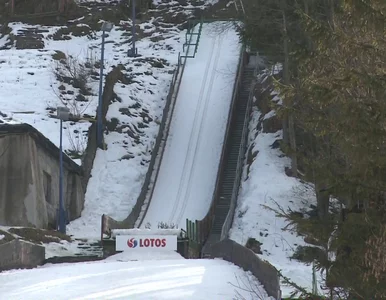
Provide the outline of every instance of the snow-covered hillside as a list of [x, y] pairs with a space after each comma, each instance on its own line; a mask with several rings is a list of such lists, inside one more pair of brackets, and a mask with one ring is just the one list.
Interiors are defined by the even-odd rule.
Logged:
[[[136, 44], [140, 57], [131, 58], [126, 55], [131, 46], [131, 19], [115, 21], [115, 26], [106, 38], [105, 48], [104, 75], [108, 74], [113, 66], [120, 65], [124, 77], [114, 86], [115, 99], [108, 109], [107, 116], [108, 124], [105, 139], [107, 150], [98, 150], [86, 195], [85, 207], [81, 217], [69, 225], [68, 232], [77, 237], [98, 239], [100, 235], [100, 217], [105, 213], [120, 221], [127, 216], [135, 202], [142, 186], [161, 117], [172, 74], [178, 60], [178, 53], [182, 51], [182, 42], [184, 33], [172, 17], [183, 20], [193, 15], [195, 9], [203, 9], [218, 1], [198, 1], [192, 0], [187, 2], [169, 1], [154, 1], [154, 9], [150, 10], [147, 17], [137, 21], [138, 40]], [[67, 153], [82, 154], [86, 147], [88, 129], [96, 113], [98, 98], [99, 66], [101, 43], [101, 20], [95, 24], [95, 18], [90, 10], [89, 16], [70, 21], [67, 25], [45, 26], [20, 23], [10, 23], [6, 34], [0, 37], [0, 71], [3, 75], [0, 80], [0, 113], [1, 122], [13, 123], [24, 122], [32, 125], [59, 147], [59, 121], [49, 115], [55, 115], [56, 106], [67, 105], [73, 113], [87, 119], [82, 122], [64, 122], [63, 147]], [[70, 79], [79, 68], [85, 72], [87, 79], [84, 86], [75, 85]], [[115, 4], [120, 1], [81, 1], [84, 7]], [[37, 40], [31, 43], [30, 36]], [[74, 160], [81, 163], [77, 156]]]
[[[254, 238], [260, 245], [261, 252], [258, 256], [268, 261], [299, 286], [312, 290], [312, 265], [307, 265], [291, 258], [297, 247], [307, 245], [302, 237], [291, 231], [283, 230], [289, 223], [283, 218], [279, 218], [270, 208], [279, 211], [282, 207], [285, 211], [289, 208], [294, 211], [300, 211], [309, 210], [312, 205], [317, 205], [313, 186], [298, 179], [286, 176], [285, 169], [290, 167], [291, 160], [285, 156], [279, 148], [279, 142], [282, 138], [282, 130], [264, 128], [264, 122], [276, 116], [275, 111], [271, 110], [265, 114], [261, 113], [256, 102], [263, 100], [255, 98], [250, 126], [248, 153], [243, 175], [243, 180], [239, 194], [238, 203], [230, 236], [234, 240], [242, 245], [246, 244], [249, 238]], [[265, 81], [268, 77], [278, 72], [280, 68], [273, 70], [268, 70], [259, 75], [258, 80]], [[283, 296], [289, 296], [294, 289], [283, 284], [282, 288]], [[281, 101], [274, 89], [271, 93], [272, 102], [280, 103]], [[252, 157], [252, 161], [247, 161]]]
[[[34, 26], [18, 23], [12, 23], [8, 25], [11, 30], [10, 35], [18, 36], [27, 30], [38, 30], [44, 43], [44, 49], [31, 49], [15, 50], [15, 46], [10, 46], [0, 52], [0, 70], [3, 75], [0, 80], [0, 87], [2, 91], [0, 98], [2, 121], [7, 122], [23, 122], [31, 124], [40, 131], [55, 144], [59, 146], [59, 129], [58, 120], [48, 116], [55, 113], [56, 107], [66, 105], [74, 115], [95, 117], [98, 103], [98, 87], [99, 79], [97, 66], [99, 62], [101, 43], [101, 33], [90, 30], [87, 35], [81, 36], [64, 35], [60, 37], [55, 36], [66, 27], [56, 26]], [[176, 61], [179, 50], [179, 31], [171, 29], [170, 34], [163, 42], [155, 45], [147, 39], [138, 42], [138, 49], [142, 59], [132, 59], [127, 57], [128, 48], [127, 44], [128, 36], [125, 27], [126, 21], [120, 24], [114, 27], [106, 39], [105, 50], [105, 66], [104, 75], [108, 73], [113, 65], [121, 64], [125, 67], [127, 76], [131, 76], [134, 83], [128, 86], [119, 85], [116, 92], [118, 97], [124, 101], [118, 108], [116, 103], [107, 115], [110, 120], [114, 117], [123, 118], [122, 122], [127, 122], [128, 117], [119, 112], [119, 108], [131, 106], [139, 100], [144, 103], [144, 108], [149, 110], [149, 116], [155, 119], [159, 118], [163, 95], [171, 78], [170, 73]], [[68, 150], [85, 150], [87, 130], [91, 122], [78, 123], [66, 122], [64, 128], [63, 149]], [[86, 71], [88, 94], [84, 97], [79, 88], [65, 82], [59, 81], [57, 77], [75, 77], [74, 73], [79, 69], [81, 65], [87, 65], [90, 70]], [[149, 132], [145, 129], [145, 135], [153, 138], [158, 124], [151, 122]], [[162, 59], [167, 63], [160, 65], [162, 69], [152, 68], [152, 62]], [[140, 25], [149, 28], [155, 27], [150, 23]], [[139, 120], [129, 120], [135, 125]], [[88, 24], [77, 24], [88, 28]], [[169, 45], [168, 49], [163, 48], [165, 44]]]

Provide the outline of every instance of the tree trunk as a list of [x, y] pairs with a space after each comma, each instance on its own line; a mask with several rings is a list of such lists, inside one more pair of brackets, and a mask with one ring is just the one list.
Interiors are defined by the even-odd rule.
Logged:
[[335, 14], [335, 9], [334, 2], [337, 0], [326, 0], [327, 2], [327, 9], [328, 13], [327, 13], [329, 21], [331, 28], [335, 28], [334, 16]]
[[[292, 157], [291, 167], [292, 175], [297, 177], [297, 170], [298, 168], [296, 152], [296, 141], [294, 121], [292, 113], [286, 112], [283, 119], [283, 123], [285, 123], [283, 129], [283, 140], [285, 143], [290, 145], [291, 151], [291, 159]], [[281, 0], [281, 4], [283, 23], [283, 47], [284, 57], [283, 76], [283, 80], [285, 85], [290, 85], [289, 55], [289, 41], [287, 29], [286, 3], [286, 0]], [[286, 98], [283, 104], [287, 109], [290, 105], [290, 102]]]
[[309, 15], [309, 4], [308, 6], [309, 0], [303, 0], [304, 6], [304, 8], [306, 15]]
[[288, 120], [289, 124], [289, 133], [291, 152], [291, 166], [292, 176], [298, 177], [298, 170], [297, 151], [296, 141], [295, 128], [293, 114], [289, 114]]
[[[290, 75], [289, 74], [289, 52], [288, 41], [287, 24], [286, 11], [285, 13], [286, 7], [286, 0], [280, 0], [280, 4], [282, 12], [283, 30], [282, 29], [283, 39], [283, 49], [284, 57], [283, 72], [283, 76], [284, 84], [287, 85], [289, 84]], [[289, 143], [290, 138], [289, 137], [288, 114], [286, 111], [283, 116], [283, 139], [284, 143], [288, 145]], [[288, 100], [284, 99], [283, 100], [283, 105], [285, 109], [288, 108]]]
[[323, 183], [319, 182], [315, 182], [315, 189], [317, 201], [317, 204], [318, 216], [321, 221], [323, 221], [327, 219], [329, 208], [329, 192], [324, 190], [325, 189], [325, 185]]
[[[312, 0], [303, 0], [304, 4], [304, 10], [306, 15], [309, 16], [309, 4], [313, 5], [313, 4]], [[310, 51], [312, 50], [312, 43], [311, 39], [309, 35], [306, 36], [307, 49]]]

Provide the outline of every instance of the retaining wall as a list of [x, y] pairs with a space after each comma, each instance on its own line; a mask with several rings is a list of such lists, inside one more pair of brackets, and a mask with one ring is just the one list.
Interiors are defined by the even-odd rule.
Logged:
[[24, 268], [33, 268], [43, 264], [45, 257], [45, 248], [42, 246], [27, 242], [16, 239], [9, 242], [0, 245], [0, 272], [6, 270]]
[[210, 249], [210, 256], [213, 258], [222, 258], [227, 261], [231, 262], [247, 271], [250, 271], [260, 282], [264, 287], [268, 295], [277, 299], [281, 299], [280, 283], [278, 271], [269, 263], [260, 259], [253, 251], [229, 239], [225, 239], [212, 245]]

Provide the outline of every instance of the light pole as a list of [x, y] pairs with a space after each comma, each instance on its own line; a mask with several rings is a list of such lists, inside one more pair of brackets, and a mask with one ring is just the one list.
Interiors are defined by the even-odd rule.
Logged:
[[59, 120], [60, 118], [60, 138], [59, 159], [60, 163], [59, 180], [59, 220], [58, 224], [59, 230], [61, 233], [66, 234], [66, 220], [63, 197], [63, 158], [62, 139], [63, 125], [63, 121], [65, 121], [69, 120], [70, 114], [70, 110], [66, 107], [57, 107], [57, 116]]
[[105, 36], [105, 32], [109, 32], [113, 29], [113, 24], [109, 22], [104, 22], [101, 27], [102, 33], [101, 55], [100, 68], [99, 92], [98, 106], [97, 115], [97, 146], [102, 147], [103, 126], [102, 125], [102, 109], [103, 103], [102, 99], [103, 87], [103, 79], [104, 57], [104, 52]]
[[136, 22], [136, 5], [135, 7], [136, 2], [135, 1], [137, 0], [131, 0], [132, 4], [132, 49], [128, 51], [128, 56], [131, 57], [135, 57], [137, 56], [136, 41], [136, 28], [135, 30]]

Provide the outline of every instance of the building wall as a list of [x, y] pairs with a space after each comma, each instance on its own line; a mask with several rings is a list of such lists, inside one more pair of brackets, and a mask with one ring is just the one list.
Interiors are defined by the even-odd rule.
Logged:
[[[59, 207], [59, 152], [57, 158], [43, 148], [29, 133], [24, 134], [11, 134], [0, 137], [0, 225], [17, 226], [33, 226], [39, 228], [55, 227], [57, 210]], [[70, 220], [79, 217], [84, 203], [84, 193], [82, 188], [80, 175], [65, 168], [64, 169], [64, 197], [65, 205]]]

